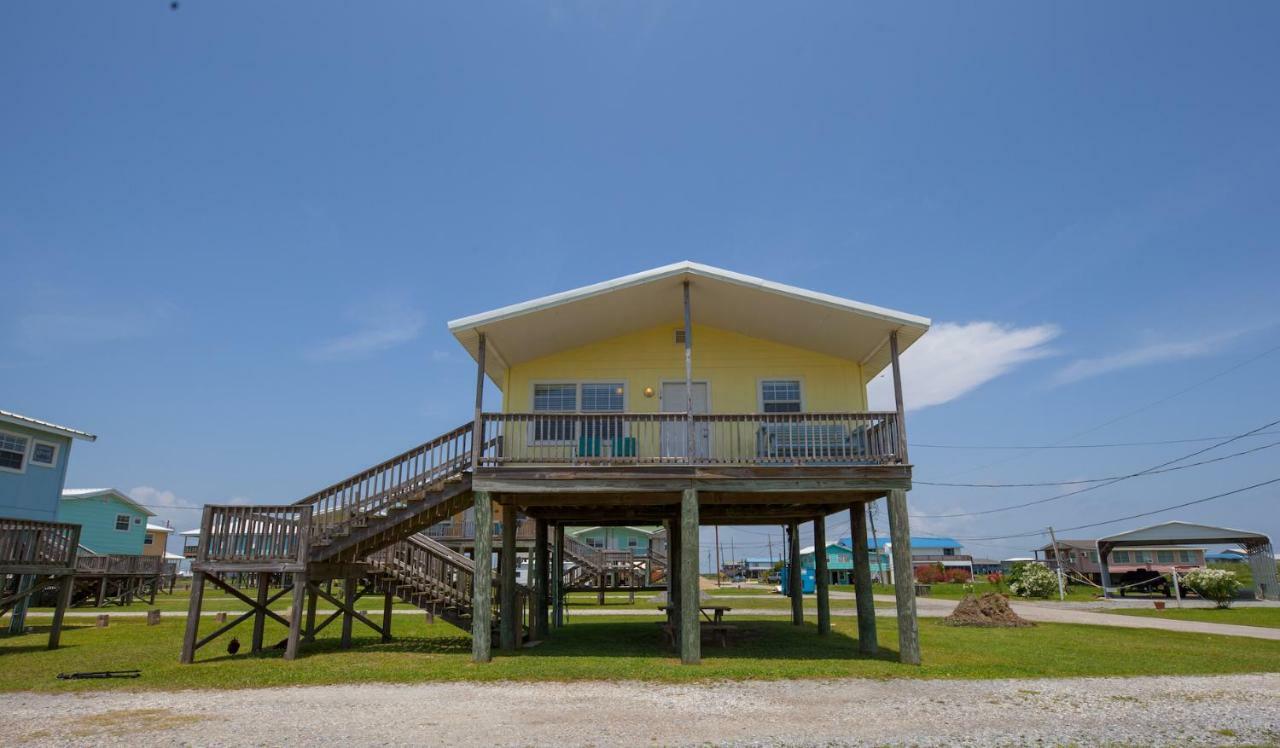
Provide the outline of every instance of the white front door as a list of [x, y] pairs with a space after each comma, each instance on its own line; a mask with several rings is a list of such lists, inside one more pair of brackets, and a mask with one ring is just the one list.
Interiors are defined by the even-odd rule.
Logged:
[[[685, 457], [688, 452], [687, 425], [685, 422], [663, 422], [661, 430], [662, 457]], [[685, 382], [664, 382], [662, 386], [661, 401], [661, 411], [667, 413], [686, 413], [687, 401]], [[695, 414], [704, 414], [709, 413], [708, 383], [694, 381], [692, 385], [693, 405], [692, 409]], [[710, 423], [702, 422], [695, 426], [695, 443], [696, 457], [707, 458], [710, 454]]]

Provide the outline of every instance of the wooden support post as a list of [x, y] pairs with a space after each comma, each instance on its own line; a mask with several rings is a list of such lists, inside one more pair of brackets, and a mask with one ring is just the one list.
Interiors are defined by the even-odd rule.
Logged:
[[67, 574], [59, 578], [56, 605], [48, 642], [48, 649], [55, 649], [59, 646], [64, 617], [66, 609], [70, 604], [74, 582], [74, 574]]
[[688, 488], [683, 490], [681, 506], [681, 557], [680, 632], [681, 660], [684, 665], [700, 664], [700, 601], [698, 557], [699, 547], [699, 507], [697, 489]]
[[686, 280], [683, 284], [684, 339], [685, 388], [686, 396], [686, 450], [685, 462], [692, 462], [696, 454], [696, 439], [693, 412], [692, 374], [692, 339], [691, 316], [690, 283]]
[[102, 607], [106, 595], [108, 583], [108, 577], [104, 574], [100, 582], [96, 600], [95, 607]]
[[258, 573], [257, 578], [257, 603], [258, 607], [255, 612], [251, 644], [251, 652], [257, 653], [263, 649], [263, 639], [266, 617], [265, 608], [266, 610], [270, 573]]
[[817, 603], [817, 613], [818, 635], [828, 635], [831, 630], [831, 620], [829, 594], [830, 575], [828, 565], [825, 520], [825, 515], [814, 519], [815, 578]]
[[907, 438], [905, 430], [905, 416], [899, 357], [898, 335], [896, 330], [890, 333], [889, 339], [892, 375], [894, 386], [897, 427], [896, 431], [897, 441], [897, 447], [896, 451], [901, 464], [908, 464], [907, 447]]
[[486, 663], [491, 661], [492, 591], [492, 507], [490, 494], [486, 491], [475, 491], [474, 496], [475, 539], [472, 608], [473, 662]]
[[798, 522], [790, 522], [787, 527], [789, 551], [788, 568], [788, 588], [791, 600], [792, 623], [797, 626], [803, 624], [803, 587], [800, 563], [799, 528]]
[[850, 527], [853, 540], [854, 578], [856, 601], [859, 653], [866, 655], [875, 655], [878, 650], [877, 634], [868, 542], [867, 525], [867, 507], [863, 504], [856, 504], [850, 507]]
[[307, 597], [306, 608], [306, 621], [304, 631], [304, 641], [311, 642], [315, 641], [316, 627], [316, 614], [318, 595], [314, 583], [308, 583], [306, 590]]
[[548, 560], [548, 525], [546, 519], [536, 519], [534, 547], [531, 557], [533, 576], [533, 604], [532, 608], [533, 620], [533, 638], [539, 640], [545, 639], [548, 634], [548, 608], [547, 604], [549, 575]]
[[553, 613], [552, 622], [553, 627], [558, 628], [564, 626], [563, 609], [563, 599], [564, 593], [563, 586], [564, 570], [563, 555], [565, 526], [558, 522], [555, 526], [551, 581], [552, 593], [552, 609]]
[[347, 572], [343, 580], [343, 595], [344, 607], [342, 613], [341, 648], [350, 648], [352, 644], [352, 635], [354, 619], [353, 612], [356, 599], [357, 578]]
[[668, 593], [667, 597], [668, 607], [668, 621], [672, 629], [672, 635], [677, 649], [680, 643], [682, 586], [681, 581], [682, 575], [681, 558], [682, 544], [681, 519], [679, 517], [669, 522], [668, 535]]
[[500, 648], [505, 651], [514, 651], [517, 647], [517, 632], [520, 622], [517, 604], [516, 575], [517, 560], [516, 555], [516, 537], [517, 515], [515, 506], [510, 504], [502, 504], [502, 540], [500, 572]]
[[892, 547], [892, 559], [898, 622], [900, 661], [905, 664], [919, 665], [921, 661], [914, 583], [906, 492], [901, 490], [890, 490], [887, 499]]
[[[483, 393], [485, 376], [486, 354], [486, 337], [484, 333], [478, 333], [477, 366], [473, 423], [472, 436], [472, 451], [471, 460], [473, 475], [475, 470], [479, 465], [484, 446], [483, 401]], [[476, 528], [481, 527], [477, 522]]]
[[298, 654], [303, 620], [304, 603], [308, 588], [308, 576], [306, 571], [293, 573], [292, 603], [289, 616], [289, 628], [286, 641], [285, 660], [294, 660]]
[[[185, 628], [183, 645], [180, 657], [181, 664], [189, 664], [193, 662], [196, 642], [197, 642], [203, 595], [205, 584], [205, 571], [193, 571], [189, 608]], [[201, 543], [205, 542], [203, 537]]]
[[596, 579], [597, 589], [598, 605], [603, 606], [605, 605], [606, 572], [602, 569], [597, 575], [597, 581]]
[[383, 613], [382, 623], [383, 623], [382, 641], [386, 643], [392, 640], [391, 636], [394, 598], [394, 582], [388, 582], [388, 586], [384, 592]]

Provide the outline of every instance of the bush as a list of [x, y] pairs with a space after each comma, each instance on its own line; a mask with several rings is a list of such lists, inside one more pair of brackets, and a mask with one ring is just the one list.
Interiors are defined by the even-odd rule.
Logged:
[[945, 570], [945, 578], [948, 583], [969, 583], [972, 577], [966, 569], [954, 568]]
[[1234, 572], [1223, 569], [1196, 569], [1183, 576], [1185, 585], [1203, 598], [1214, 601], [1218, 608], [1228, 608], [1238, 591], [1242, 586]]
[[915, 569], [915, 577], [917, 582], [927, 584], [935, 584], [944, 582], [947, 579], [945, 570], [941, 564], [934, 564], [927, 566], [922, 566]]
[[1011, 593], [1020, 597], [1048, 597], [1057, 593], [1058, 589], [1058, 580], [1053, 571], [1040, 564], [1026, 564], [1019, 568], [1015, 568], [1017, 574], [1015, 579], [1012, 573], [1009, 588]]
[[994, 572], [986, 575], [987, 582], [997, 589], [1003, 589], [1005, 579], [1003, 574], [999, 572]]

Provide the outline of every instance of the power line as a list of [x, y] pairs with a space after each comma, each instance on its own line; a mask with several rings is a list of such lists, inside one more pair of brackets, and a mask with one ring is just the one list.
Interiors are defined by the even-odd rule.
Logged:
[[1125, 480], [1145, 475], [1199, 455], [1273, 426], [1280, 423], [1280, 419], [1210, 446], [1141, 471], [1122, 476], [1110, 481], [1099, 483], [1065, 493], [1012, 505], [974, 512], [926, 515], [910, 515], [914, 517], [932, 519], [943, 518], [953, 518], [986, 515], [1048, 503], [1115, 484]]
[[[964, 450], [1025, 450], [1029, 451], [1059, 449], [1090, 449], [1168, 445], [1214, 441], [1227, 438], [1226, 435], [1164, 440], [1079, 444], [1008, 445], [977, 445], [914, 443], [908, 445], [913, 448], [926, 448]], [[1252, 435], [1254, 436], [1277, 435], [1280, 431], [1264, 431]]]
[[[1064, 532], [1090, 528], [1140, 518], [1204, 503], [1280, 482], [1280, 476], [1237, 489], [1152, 510], [1097, 522], [1055, 529]], [[980, 541], [999, 540], [1039, 536], [1045, 534], [1046, 530], [1039, 530], [1030, 532], [996, 536], [969, 538], [955, 538], [959, 540], [976, 542]]]
[[[1089, 428], [1075, 433], [1054, 442], [1050, 446], [1055, 447], [1129, 418], [1236, 371], [1280, 350], [1280, 344], [1247, 359], [1163, 397]], [[1033, 450], [1025, 450], [1007, 458], [969, 469], [952, 475], [956, 476], [978, 471], [1017, 459]]]
[[1280, 446], [1280, 441], [1227, 455], [1184, 465], [1155, 470], [1143, 471], [1139, 473], [1103, 478], [1080, 479], [1067, 481], [1056, 481], [1021, 483], [977, 483], [935, 482], [915, 480], [913, 484], [948, 487], [997, 488], [1040, 487], [1087, 484], [1121, 480], [1125, 478], [1166, 473], [1223, 461], [1274, 447]]

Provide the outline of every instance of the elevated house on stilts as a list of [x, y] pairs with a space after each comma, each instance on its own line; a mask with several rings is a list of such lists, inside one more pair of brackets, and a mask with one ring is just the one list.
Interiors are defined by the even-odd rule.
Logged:
[[[790, 534], [791, 572], [799, 576], [800, 524], [813, 521], [816, 546], [826, 545], [824, 518], [849, 511], [856, 558], [867, 558], [865, 503], [886, 497], [895, 552], [900, 659], [920, 662], [906, 499], [911, 483], [898, 364], [899, 354], [929, 329], [924, 318], [686, 261], [453, 321], [448, 328], [477, 363], [474, 420], [456, 429], [289, 506], [206, 506], [193, 572], [195, 579], [182, 660], [190, 662], [199, 648], [237, 621], [201, 638], [198, 630], [202, 591], [209, 582], [248, 602], [255, 622], [254, 649], [262, 647], [261, 627], [269, 616], [289, 625], [286, 658], [328, 622], [341, 618], [345, 643], [356, 620], [389, 637], [393, 600], [408, 600], [472, 631], [474, 660], [489, 661], [495, 634], [501, 649], [516, 648], [526, 632], [540, 639], [561, 623], [567, 555], [565, 527], [659, 525], [666, 527], [663, 580], [670, 591], [674, 635], [683, 663], [700, 662], [699, 527], [703, 525], [786, 525]], [[474, 532], [470, 557], [447, 547], [425, 531], [468, 510], [476, 528], [500, 522], [500, 533]], [[259, 585], [253, 598], [227, 581], [243, 574], [286, 574], [293, 611], [286, 618], [271, 611], [268, 585]], [[869, 567], [856, 566], [859, 647], [864, 654], [877, 651]], [[884, 369], [891, 369], [897, 398], [894, 410], [870, 411], [866, 384]], [[516, 584], [517, 529], [533, 522], [531, 585]], [[830, 634], [831, 622], [825, 569], [818, 569], [818, 634]], [[375, 621], [354, 608], [357, 597], [380, 594], [386, 615]], [[503, 392], [502, 408], [488, 411], [482, 398], [486, 377]], [[328, 620], [317, 622], [314, 613], [318, 597], [338, 609]], [[320, 582], [345, 578], [341, 600]], [[799, 596], [793, 598], [793, 622], [803, 622]]]

